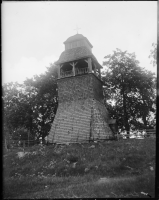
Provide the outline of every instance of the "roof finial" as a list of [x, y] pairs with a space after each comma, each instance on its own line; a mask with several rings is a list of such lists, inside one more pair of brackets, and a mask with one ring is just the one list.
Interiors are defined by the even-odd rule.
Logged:
[[79, 26], [76, 25], [76, 29], [73, 30], [77, 30], [77, 34], [78, 34], [78, 30], [81, 29], [77, 27]]

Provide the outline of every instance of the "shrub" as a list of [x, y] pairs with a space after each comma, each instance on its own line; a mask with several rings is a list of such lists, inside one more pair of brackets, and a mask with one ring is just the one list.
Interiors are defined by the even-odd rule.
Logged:
[[23, 127], [21, 128], [19, 128], [14, 131], [12, 137], [13, 140], [28, 140], [28, 136], [29, 136], [29, 140], [33, 140], [34, 139], [33, 135], [31, 135], [29, 130]]

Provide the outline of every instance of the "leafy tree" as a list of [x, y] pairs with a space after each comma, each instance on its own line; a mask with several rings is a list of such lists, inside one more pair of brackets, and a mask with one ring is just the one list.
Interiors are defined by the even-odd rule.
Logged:
[[3, 86], [3, 105], [4, 121], [3, 125], [9, 129], [9, 133], [12, 134], [14, 133], [16, 129], [23, 127], [27, 129], [32, 133], [32, 120], [31, 122], [32, 116], [32, 108], [30, 104], [30, 103], [34, 101], [36, 95], [36, 91], [33, 90], [33, 88], [25, 87], [25, 85], [17, 83], [16, 81], [16, 83], [10, 82], [12, 83], [8, 83]]
[[153, 43], [152, 44], [152, 50], [151, 48], [149, 58], [152, 59], [151, 62], [155, 68], [156, 64], [157, 66], [157, 44]]
[[[140, 127], [147, 126], [147, 118], [150, 111], [154, 112], [155, 110], [154, 106], [155, 100], [155, 86], [154, 81], [155, 79], [154, 74], [140, 67], [139, 66], [139, 61], [137, 61], [134, 53], [131, 54], [126, 51], [122, 52], [119, 48], [115, 50], [112, 55], [105, 56], [106, 61], [102, 64], [106, 66], [106, 70], [103, 74], [103, 80], [105, 84], [105, 90], [104, 88], [105, 96], [106, 100], [109, 105], [110, 115], [116, 117], [118, 122], [119, 127], [126, 130], [128, 135], [130, 128], [135, 128]], [[142, 118], [143, 123], [141, 123], [141, 119], [139, 122], [139, 118]]]
[[[38, 137], [42, 136], [43, 138], [47, 135], [50, 128], [56, 112], [58, 100], [57, 97], [57, 85], [56, 81], [57, 77], [57, 70], [56, 65], [52, 64], [47, 69], [46, 73], [42, 74], [38, 76], [37, 75], [30, 79], [26, 79], [25, 84], [13, 83], [13, 82], [5, 84], [3, 87], [3, 112], [4, 114], [3, 127], [8, 130], [9, 134], [15, 135], [20, 128], [27, 129], [30, 133], [30, 134]], [[27, 131], [22, 131], [25, 132]]]
[[24, 82], [26, 86], [33, 87], [37, 92], [36, 99], [35, 97], [34, 104], [34, 123], [36, 124], [37, 130], [39, 134], [38, 137], [41, 137], [42, 135], [43, 140], [46, 135], [48, 135], [48, 133], [51, 127], [52, 122], [54, 118], [57, 108], [58, 101], [57, 96], [57, 80], [56, 82], [57, 76], [57, 68], [55, 64], [50, 64], [50, 67], [48, 67], [46, 72], [43, 74], [34, 76], [32, 79], [28, 79]]
[[5, 84], [3, 87], [3, 107], [4, 119], [5, 125], [6, 123], [9, 129], [10, 129], [14, 127], [15, 129], [18, 125], [18, 118], [16, 118], [16, 113], [18, 109], [19, 99], [19, 92], [18, 88], [21, 87], [21, 84], [10, 82], [12, 83]]

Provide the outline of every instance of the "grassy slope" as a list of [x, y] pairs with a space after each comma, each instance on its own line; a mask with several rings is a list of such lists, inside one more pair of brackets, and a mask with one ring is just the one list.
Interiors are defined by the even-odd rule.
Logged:
[[[148, 197], [141, 194], [142, 191], [149, 194], [154, 198], [155, 178], [155, 139], [151, 138], [147, 138], [143, 140], [135, 140], [135, 139], [116, 141], [108, 141], [95, 143], [83, 144], [62, 145], [38, 146], [31, 147], [25, 150], [30, 153], [23, 158], [19, 159], [16, 154], [17, 150], [11, 151], [4, 155], [4, 198], [65, 198], [78, 197], [83, 198], [90, 197], [94, 198], [107, 197], [128, 197], [126, 198]], [[149, 170], [151, 166], [154, 170]]]

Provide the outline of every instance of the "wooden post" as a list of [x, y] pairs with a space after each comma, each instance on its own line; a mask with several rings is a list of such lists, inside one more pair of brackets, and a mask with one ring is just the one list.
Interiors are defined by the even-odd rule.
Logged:
[[78, 62], [74, 63], [75, 62], [69, 64], [73, 67], [73, 76], [75, 76], [75, 67], [77, 63]]
[[75, 76], [75, 63], [73, 63], [72, 67], [73, 65], [73, 76]]
[[101, 80], [101, 72], [99, 67], [98, 71], [99, 69], [99, 77]]
[[94, 70], [95, 76], [96, 74], [96, 70], [97, 68], [95, 62], [94, 65], [95, 66]]
[[89, 71], [91, 74], [92, 70], [92, 63], [91, 58], [88, 58], [88, 65]]
[[58, 78], [60, 78], [60, 65], [58, 65]]

